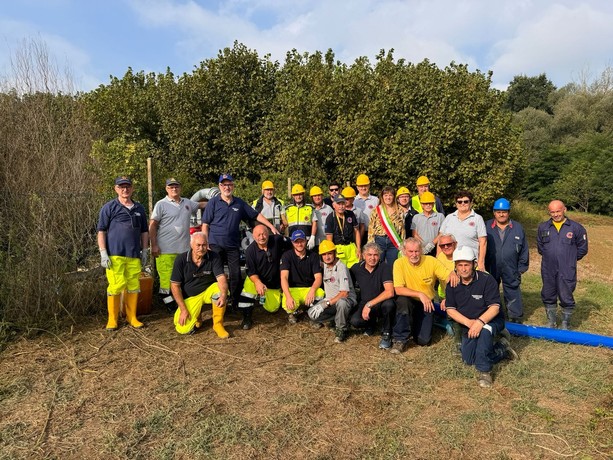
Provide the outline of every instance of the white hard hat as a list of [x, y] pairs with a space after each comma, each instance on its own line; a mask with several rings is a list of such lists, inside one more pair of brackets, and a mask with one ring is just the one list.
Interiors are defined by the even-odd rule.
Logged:
[[475, 261], [476, 257], [474, 251], [471, 247], [466, 246], [462, 246], [453, 251], [453, 262], [462, 261]]

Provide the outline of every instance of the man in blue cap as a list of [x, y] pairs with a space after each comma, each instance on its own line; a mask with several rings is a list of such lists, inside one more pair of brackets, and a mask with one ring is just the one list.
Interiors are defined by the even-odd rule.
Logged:
[[230, 174], [224, 173], [219, 176], [219, 184], [220, 194], [211, 198], [202, 215], [202, 231], [206, 236], [210, 250], [218, 254], [223, 262], [228, 265], [230, 294], [232, 299], [232, 308], [236, 309], [239, 305], [242, 286], [242, 280], [240, 266], [240, 221], [249, 222], [256, 220], [267, 227], [274, 234], [279, 234], [278, 230], [264, 216], [253, 209], [250, 205], [240, 198], [233, 196], [234, 186], [234, 179]]
[[520, 287], [522, 274], [528, 270], [529, 262], [529, 250], [524, 230], [519, 222], [510, 219], [510, 202], [504, 198], [500, 198], [494, 202], [493, 211], [494, 218], [486, 221], [487, 247], [485, 265], [486, 271], [492, 275], [499, 285], [502, 281], [504, 300], [509, 321], [519, 323], [523, 322], [523, 305]]
[[582, 225], [566, 217], [566, 208], [563, 202], [559, 200], [552, 200], [548, 207], [550, 219], [540, 224], [537, 233], [537, 250], [542, 255], [541, 272], [543, 283], [541, 295], [546, 311], [548, 323], [548, 327], [556, 328], [557, 301], [559, 297], [562, 313], [561, 329], [568, 329], [570, 325], [570, 320], [575, 307], [573, 293], [576, 287], [577, 277], [576, 273], [577, 261], [583, 258], [588, 252], [588, 242], [586, 230]]
[[293, 248], [286, 251], [281, 258], [281, 287], [283, 294], [282, 307], [288, 314], [288, 320], [291, 325], [297, 323], [300, 306], [311, 306], [325, 297], [325, 293], [321, 288], [323, 280], [323, 272], [318, 254], [307, 250], [306, 236], [303, 230], [296, 230], [290, 235]]

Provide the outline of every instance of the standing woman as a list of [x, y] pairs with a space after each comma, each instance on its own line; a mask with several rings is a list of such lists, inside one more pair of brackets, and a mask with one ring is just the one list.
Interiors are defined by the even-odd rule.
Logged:
[[380, 203], [371, 214], [368, 233], [368, 242], [374, 242], [382, 249], [381, 259], [392, 265], [397, 258], [399, 250], [405, 237], [404, 218], [404, 214], [396, 202], [396, 192], [394, 188], [390, 186], [385, 186], [380, 193]]
[[[469, 191], [463, 190], [456, 193], [455, 198], [457, 210], [447, 216], [441, 225], [440, 230], [440, 234], [447, 233], [451, 234], [456, 238], [458, 249], [464, 246], [472, 248], [477, 257], [478, 271], [485, 271], [485, 259], [487, 244], [487, 234], [485, 224], [483, 218], [472, 209], [473, 199], [473, 194]], [[441, 252], [440, 246], [437, 251], [437, 255]]]

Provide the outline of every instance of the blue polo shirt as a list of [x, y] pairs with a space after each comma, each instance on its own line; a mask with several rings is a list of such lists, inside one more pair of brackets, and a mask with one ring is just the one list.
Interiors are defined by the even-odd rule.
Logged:
[[[447, 284], [446, 291], [446, 309], [457, 309], [457, 311], [469, 319], [476, 319], [487, 310], [489, 306], [496, 304], [500, 306], [501, 303], [498, 285], [493, 276], [481, 271], [475, 271], [475, 274], [470, 284], [466, 285], [461, 282], [454, 288]], [[500, 309], [496, 318], [503, 317], [502, 309]]]
[[140, 258], [141, 248], [141, 234], [148, 232], [147, 218], [144, 207], [136, 201], [130, 209], [120, 203], [118, 199], [114, 199], [104, 204], [100, 211], [97, 229], [99, 231], [106, 232], [106, 245], [107, 251], [110, 256], [120, 256], [132, 258]]
[[244, 201], [237, 197], [233, 197], [230, 204], [226, 203], [219, 195], [212, 198], [208, 203], [202, 215], [202, 224], [209, 224], [208, 244], [215, 245], [225, 248], [239, 248], [241, 242], [239, 226], [241, 221], [247, 222], [257, 219], [259, 213]]

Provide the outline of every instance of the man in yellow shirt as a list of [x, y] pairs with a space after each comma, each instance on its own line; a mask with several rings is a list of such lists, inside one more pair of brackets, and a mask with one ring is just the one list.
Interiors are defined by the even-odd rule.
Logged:
[[420, 241], [414, 238], [407, 238], [403, 244], [402, 250], [403, 256], [396, 260], [393, 267], [393, 280], [394, 288], [397, 299], [396, 323], [393, 330], [393, 345], [391, 353], [398, 354], [405, 350], [409, 337], [413, 335], [415, 342], [421, 346], [427, 346], [431, 341], [434, 309], [435, 286], [437, 280], [442, 284], [450, 283], [455, 286], [458, 280], [457, 276], [454, 271], [448, 269], [435, 257], [422, 255], [422, 245]]

